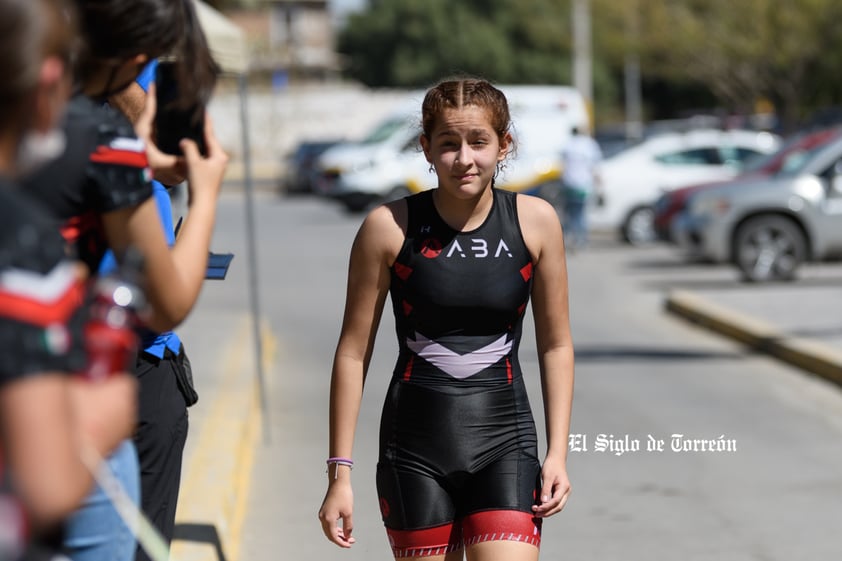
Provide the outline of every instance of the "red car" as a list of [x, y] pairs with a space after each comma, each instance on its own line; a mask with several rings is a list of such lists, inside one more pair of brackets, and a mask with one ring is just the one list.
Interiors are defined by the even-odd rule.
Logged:
[[724, 182], [717, 182], [693, 185], [668, 192], [662, 195], [656, 202], [655, 206], [654, 225], [657, 236], [661, 240], [671, 242], [671, 222], [684, 208], [687, 200], [692, 193], [711, 187], [734, 181], [742, 181], [751, 176], [761, 177], [774, 175], [786, 166], [788, 162], [799, 154], [810, 150], [837, 138], [842, 132], [842, 127], [835, 127], [794, 136], [777, 151], [767, 156], [759, 158], [745, 168], [738, 177]]

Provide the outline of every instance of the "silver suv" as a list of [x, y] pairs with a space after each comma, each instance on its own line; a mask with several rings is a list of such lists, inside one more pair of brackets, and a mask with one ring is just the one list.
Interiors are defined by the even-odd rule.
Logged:
[[798, 266], [803, 262], [826, 260], [842, 256], [842, 136], [813, 149], [790, 154], [779, 173], [772, 176], [730, 183], [694, 193], [688, 202], [685, 213], [674, 221], [672, 232], [679, 244], [697, 257], [716, 262], [732, 262], [741, 270], [746, 281], [794, 280]]

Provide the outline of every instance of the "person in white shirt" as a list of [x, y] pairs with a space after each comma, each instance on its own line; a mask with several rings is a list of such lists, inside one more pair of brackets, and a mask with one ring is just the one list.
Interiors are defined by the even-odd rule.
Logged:
[[564, 215], [563, 222], [566, 246], [572, 250], [584, 247], [588, 241], [588, 230], [585, 211], [587, 202], [593, 191], [594, 181], [594, 167], [602, 158], [602, 152], [596, 141], [578, 128], [574, 126], [571, 138], [562, 151], [563, 173], [562, 179], [563, 185]]

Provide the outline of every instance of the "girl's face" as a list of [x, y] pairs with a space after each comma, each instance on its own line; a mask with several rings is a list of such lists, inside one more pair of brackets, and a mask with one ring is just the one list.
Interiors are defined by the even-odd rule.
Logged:
[[420, 139], [427, 161], [434, 165], [438, 178], [438, 187], [461, 199], [473, 198], [481, 195], [490, 185], [498, 163], [504, 159], [508, 151], [510, 138], [508, 134], [501, 141], [491, 125], [489, 113], [486, 109], [473, 105], [468, 105], [458, 109], [446, 109], [438, 119], [429, 138], [423, 135]]

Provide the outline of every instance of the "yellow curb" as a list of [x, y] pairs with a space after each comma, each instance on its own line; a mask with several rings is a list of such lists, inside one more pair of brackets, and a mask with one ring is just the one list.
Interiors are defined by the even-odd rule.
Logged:
[[694, 323], [734, 339], [795, 366], [842, 385], [842, 352], [822, 343], [788, 336], [769, 324], [743, 314], [729, 310], [692, 293], [684, 291], [674, 291], [669, 294], [665, 302], [665, 309]]
[[842, 353], [835, 349], [817, 342], [796, 338], [790, 338], [782, 342], [776, 350], [776, 356], [788, 362], [799, 366], [824, 378], [842, 385]]
[[[253, 356], [253, 343], [250, 318], [245, 317], [241, 321], [223, 355], [223, 369], [217, 396], [207, 415], [183, 477], [176, 516], [176, 525], [196, 525], [204, 527], [215, 534], [227, 561], [238, 561], [246, 501], [251, 483], [251, 475], [261, 418]], [[215, 547], [209, 544], [178, 539], [173, 541], [171, 555], [172, 561], [218, 561], [220, 556]], [[270, 330], [265, 325], [260, 329], [263, 346], [263, 364], [268, 367], [271, 362], [276, 346]]]

